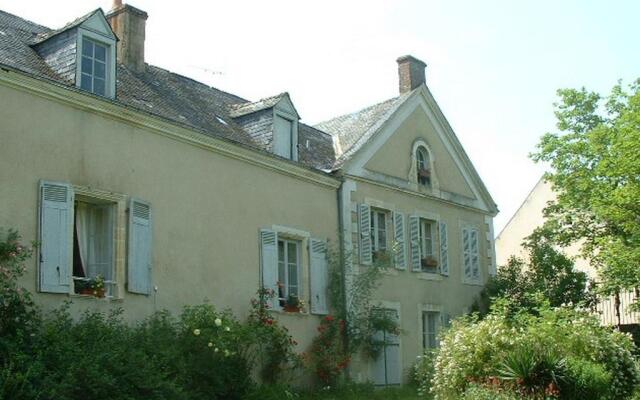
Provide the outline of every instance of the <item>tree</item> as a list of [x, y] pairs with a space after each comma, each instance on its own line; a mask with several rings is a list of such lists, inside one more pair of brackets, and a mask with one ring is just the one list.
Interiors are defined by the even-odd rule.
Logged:
[[528, 252], [526, 259], [511, 256], [506, 265], [499, 268], [496, 276], [490, 280], [474, 304], [474, 310], [484, 314], [488, 312], [494, 299], [499, 298], [509, 299], [510, 306], [515, 310], [527, 310], [534, 311], [543, 301], [548, 302], [551, 307], [567, 306], [591, 307], [594, 303], [593, 296], [589, 290], [587, 274], [574, 268], [574, 262], [560, 251], [548, 237], [549, 232], [544, 229], [538, 229], [526, 239], [523, 245]]
[[601, 282], [599, 289], [602, 294], [612, 294], [640, 287], [640, 195], [640, 79], [626, 90], [619, 84], [614, 87], [608, 98], [602, 98], [599, 94], [585, 90], [566, 89], [557, 91], [561, 101], [556, 106], [557, 125], [559, 132], [545, 134], [532, 155], [533, 161], [550, 163], [551, 171], [545, 174], [545, 179], [551, 183], [558, 197], [545, 208], [545, 228], [559, 245], [580, 244], [582, 256], [598, 269]]

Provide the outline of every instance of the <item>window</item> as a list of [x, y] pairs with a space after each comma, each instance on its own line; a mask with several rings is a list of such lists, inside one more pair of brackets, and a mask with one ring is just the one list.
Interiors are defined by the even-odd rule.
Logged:
[[466, 281], [478, 282], [480, 279], [479, 254], [478, 237], [478, 229], [471, 227], [465, 227], [462, 229], [463, 243], [463, 254], [464, 276]]
[[292, 143], [293, 135], [293, 121], [279, 116], [275, 116], [274, 127], [274, 137], [273, 150], [275, 154], [284, 157], [288, 159], [292, 159], [292, 155], [293, 147]]
[[119, 297], [122, 282], [117, 282], [116, 276], [124, 273], [124, 260], [127, 256], [128, 277], [126, 282], [128, 291], [134, 293], [149, 294], [151, 286], [151, 209], [148, 203], [133, 199], [129, 201], [128, 251], [125, 256], [126, 197], [112, 192], [72, 185], [67, 183], [42, 181], [40, 185], [39, 252], [39, 288], [42, 292], [90, 295], [100, 297]]
[[73, 285], [75, 294], [92, 294], [102, 298], [105, 294], [110, 297], [113, 292], [112, 288], [116, 283], [114, 277], [114, 248], [113, 244], [114, 232], [114, 214], [115, 204], [106, 202], [96, 202], [96, 199], [83, 198], [74, 202], [73, 253]]
[[380, 258], [387, 249], [387, 213], [380, 210], [371, 210], [371, 230], [372, 256], [374, 261]]
[[446, 222], [429, 218], [425, 218], [419, 215], [411, 215], [409, 218], [409, 229], [411, 246], [410, 248], [411, 264], [413, 272], [425, 272], [434, 274], [438, 273], [444, 276], [449, 276], [447, 226]]
[[425, 350], [429, 349], [433, 349], [437, 348], [439, 344], [438, 339], [438, 322], [440, 318], [440, 314], [438, 312], [428, 311], [422, 313], [423, 347]]
[[300, 242], [291, 240], [279, 239], [278, 242], [278, 298], [281, 306], [284, 306], [288, 301], [290, 296], [300, 297], [299, 287], [300, 255]]
[[431, 186], [431, 170], [429, 154], [427, 150], [424, 146], [419, 146], [416, 151], [416, 161], [417, 181], [420, 185], [427, 186]]
[[107, 92], [108, 65], [108, 58], [109, 46], [89, 39], [85, 37], [82, 41], [81, 71], [80, 76], [80, 88], [101, 96], [105, 96]]
[[422, 270], [426, 272], [438, 272], [438, 265], [435, 252], [434, 251], [434, 241], [435, 221], [424, 219], [420, 219], [420, 242], [422, 258]]

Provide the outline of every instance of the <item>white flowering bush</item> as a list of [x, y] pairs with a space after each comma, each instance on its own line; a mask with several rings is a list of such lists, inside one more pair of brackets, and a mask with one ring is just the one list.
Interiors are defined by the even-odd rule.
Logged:
[[[454, 321], [452, 327], [442, 335], [440, 349], [433, 365], [433, 378], [429, 381], [426, 374], [419, 373], [429, 369], [420, 363], [416, 367], [416, 376], [422, 393], [430, 390], [438, 400], [462, 398], [469, 387], [480, 386], [501, 391], [507, 390], [519, 394], [521, 398], [532, 398], [589, 399], [589, 388], [580, 386], [596, 380], [604, 391], [594, 398], [609, 399], [621, 399], [630, 398], [638, 381], [638, 369], [632, 354], [634, 347], [631, 337], [609, 328], [600, 326], [596, 318], [585, 313], [566, 308], [552, 308], [547, 305], [540, 306], [535, 313], [522, 312], [510, 313], [508, 303], [503, 300], [498, 302], [490, 314], [481, 320], [476, 316], [470, 316]], [[504, 376], [510, 360], [518, 360], [518, 354], [526, 350], [536, 356], [534, 361], [544, 363], [544, 355], [554, 355], [554, 370], [549, 372], [549, 380], [539, 387], [526, 386], [529, 376]], [[594, 379], [583, 378], [585, 373], [600, 374]], [[584, 367], [568, 368], [579, 364]], [[423, 359], [421, 363], [427, 363], [429, 359]]]

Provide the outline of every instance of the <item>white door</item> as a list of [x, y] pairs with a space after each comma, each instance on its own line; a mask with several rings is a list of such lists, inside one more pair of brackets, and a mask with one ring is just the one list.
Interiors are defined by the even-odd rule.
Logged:
[[[377, 358], [374, 362], [372, 371], [373, 379], [375, 385], [401, 385], [400, 345], [399, 336], [391, 332], [379, 331], [374, 334], [373, 340], [383, 342], [382, 348]], [[397, 310], [387, 309], [382, 311], [399, 322], [399, 316]]]

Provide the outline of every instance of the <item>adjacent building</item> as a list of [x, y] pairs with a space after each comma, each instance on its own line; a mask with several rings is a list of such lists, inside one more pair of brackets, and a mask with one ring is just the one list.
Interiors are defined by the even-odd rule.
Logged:
[[[527, 259], [526, 252], [522, 245], [526, 237], [532, 234], [535, 229], [543, 225], [544, 221], [543, 209], [551, 202], [555, 200], [556, 196], [550, 183], [541, 178], [537, 183], [519, 208], [496, 238], [495, 244], [498, 265], [506, 265], [511, 256]], [[623, 292], [616, 296], [600, 299], [596, 309], [603, 325], [617, 326], [627, 330], [633, 329], [640, 321], [640, 314], [632, 311], [629, 306], [636, 300], [636, 294], [631, 292]], [[564, 249], [565, 253], [574, 259], [576, 269], [585, 273], [592, 280], [598, 282], [598, 272], [588, 261], [580, 256], [580, 244], [575, 244]]]
[[[272, 306], [304, 351], [315, 335], [321, 317], [332, 311], [328, 296], [327, 247], [336, 246], [354, 255], [343, 271], [347, 281], [381, 257], [390, 256], [393, 264], [375, 295], [375, 304], [397, 318], [403, 334], [389, 337], [379, 359], [355, 361], [351, 376], [381, 385], [402, 384], [416, 358], [425, 348], [437, 346], [437, 332], [451, 317], [464, 313], [495, 268], [492, 220], [498, 209], [425, 83], [425, 63], [409, 55], [398, 58], [399, 96], [363, 109], [313, 126], [303, 123], [288, 93], [252, 102], [144, 62], [146, 12], [117, 1], [107, 14], [98, 9], [59, 29], [50, 29], [0, 10], [0, 227], [19, 229], [24, 238], [39, 240], [39, 249], [22, 283], [46, 310], [72, 300], [72, 312], [123, 308], [125, 317], [135, 321], [163, 308], [177, 313], [185, 305], [206, 301], [244, 317], [259, 286], [272, 288], [277, 294]], [[84, 291], [98, 277], [104, 279], [105, 295]], [[289, 300], [298, 297], [305, 305], [292, 313]]]

